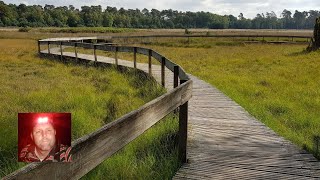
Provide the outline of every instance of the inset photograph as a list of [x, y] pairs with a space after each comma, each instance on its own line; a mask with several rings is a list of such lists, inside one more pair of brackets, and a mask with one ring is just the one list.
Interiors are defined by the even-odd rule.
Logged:
[[57, 162], [71, 162], [72, 158], [71, 151], [71, 113], [18, 113], [18, 162], [42, 162], [46, 161]]

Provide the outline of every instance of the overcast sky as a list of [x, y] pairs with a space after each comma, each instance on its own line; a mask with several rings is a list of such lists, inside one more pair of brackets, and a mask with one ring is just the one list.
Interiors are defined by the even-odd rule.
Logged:
[[108, 6], [120, 8], [122, 7], [126, 9], [135, 9], [137, 8], [141, 10], [144, 8], [151, 10], [152, 8], [160, 10], [171, 9], [181, 11], [190, 11], [194, 12], [201, 11], [209, 12], [221, 15], [233, 15], [237, 17], [242, 12], [246, 18], [254, 18], [257, 13], [262, 13], [274, 11], [277, 15], [279, 17], [284, 9], [290, 10], [293, 14], [295, 10], [303, 11], [314, 10], [320, 10], [320, 0], [266, 0], [262, 1], [250, 0], [156, 0], [90, 0], [92, 1], [84, 0], [14, 0], [2, 0], [7, 4], [12, 3], [17, 5], [21, 3], [28, 5], [43, 5], [48, 4], [56, 6], [65, 6], [72, 5], [80, 9], [82, 6], [101, 5], [104, 10]]

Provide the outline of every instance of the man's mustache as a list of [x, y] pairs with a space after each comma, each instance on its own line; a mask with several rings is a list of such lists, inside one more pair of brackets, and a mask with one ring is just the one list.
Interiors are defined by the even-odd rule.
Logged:
[[41, 142], [49, 142], [51, 140], [46, 138], [44, 139], [42, 139]]

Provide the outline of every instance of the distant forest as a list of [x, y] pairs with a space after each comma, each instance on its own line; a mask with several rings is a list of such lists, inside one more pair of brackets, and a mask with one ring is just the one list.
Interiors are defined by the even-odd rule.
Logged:
[[316, 17], [320, 17], [320, 11], [313, 10], [300, 12], [298, 11], [292, 12], [284, 9], [279, 18], [274, 12], [269, 12], [258, 14], [252, 19], [246, 19], [242, 13], [237, 17], [230, 15], [223, 16], [208, 12], [183, 12], [170, 9], [160, 11], [156, 9], [146, 9], [141, 10], [137, 9], [129, 9], [110, 7], [104, 9], [100, 6], [82, 6], [80, 10], [71, 5], [69, 6], [56, 7], [52, 5], [46, 5], [43, 7], [39, 5], [28, 6], [24, 4], [17, 5], [13, 4], [6, 4], [0, 0], [0, 26], [3, 27], [11, 26], [28, 27], [107, 27], [134, 28], [197, 28], [226, 29], [230, 28], [237, 29], [312, 29], [314, 25]]

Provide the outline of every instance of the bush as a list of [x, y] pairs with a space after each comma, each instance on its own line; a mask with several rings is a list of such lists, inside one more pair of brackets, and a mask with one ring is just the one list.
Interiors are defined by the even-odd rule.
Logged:
[[185, 30], [185, 34], [191, 34], [191, 32], [186, 28]]
[[23, 27], [19, 29], [19, 32], [28, 32], [33, 28], [29, 27]]

